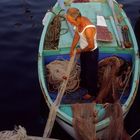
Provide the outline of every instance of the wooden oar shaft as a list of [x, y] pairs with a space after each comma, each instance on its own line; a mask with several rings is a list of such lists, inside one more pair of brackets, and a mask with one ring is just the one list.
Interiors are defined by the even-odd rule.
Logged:
[[[43, 137], [45, 138], [50, 136], [51, 134], [52, 129], [55, 121], [57, 110], [61, 102], [63, 96], [65, 92], [66, 87], [68, 82], [70, 73], [72, 69], [72, 65], [73, 65], [76, 53], [76, 49], [74, 52], [74, 56], [71, 57], [69, 62], [66, 74], [67, 79], [66, 77], [65, 81], [64, 79], [63, 82], [59, 91], [56, 99], [52, 105], [50, 109], [50, 111], [47, 123], [45, 127]], [[57, 1], [60, 6], [64, 11], [66, 14], [67, 9], [64, 4], [64, 0], [57, 0]], [[74, 36], [74, 32], [72, 27], [68, 22], [68, 26], [70, 31], [72, 35], [72, 37]]]
[[50, 137], [52, 130], [55, 120], [57, 111], [57, 108], [53, 103], [52, 106], [51, 106], [48, 118], [46, 125], [44, 130], [43, 137], [44, 138]]
[[56, 106], [59, 106], [65, 91], [69, 78], [71, 71], [73, 67], [75, 57], [76, 53], [76, 50], [74, 50], [74, 55], [71, 57], [67, 68], [66, 75], [67, 78], [65, 80], [64, 79], [62, 84], [60, 90], [58, 93], [58, 95], [54, 103], [55, 103]]
[[71, 71], [73, 67], [75, 56], [76, 54], [76, 50], [74, 50], [74, 54], [70, 59], [67, 69], [66, 74], [66, 78], [67, 76], [66, 80], [63, 80], [61, 87], [57, 95], [57, 97], [53, 104], [52, 105], [50, 109], [49, 117], [48, 118], [47, 123], [44, 130], [43, 138], [49, 137], [51, 134], [53, 126], [55, 121], [57, 110], [61, 102], [63, 96], [65, 92], [66, 88], [69, 78]]

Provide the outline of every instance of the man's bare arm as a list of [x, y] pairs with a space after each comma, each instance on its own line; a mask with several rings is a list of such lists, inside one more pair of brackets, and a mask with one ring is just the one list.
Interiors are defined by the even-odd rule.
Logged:
[[74, 50], [76, 46], [79, 41], [79, 37], [80, 38], [78, 33], [76, 32], [78, 31], [76, 31], [74, 36], [72, 44], [70, 50], [70, 56], [72, 56], [74, 52]]
[[71, 47], [71, 48], [73, 51], [76, 46], [79, 40], [79, 38], [80, 38], [78, 33], [77, 32], [76, 30], [74, 36], [73, 41]]

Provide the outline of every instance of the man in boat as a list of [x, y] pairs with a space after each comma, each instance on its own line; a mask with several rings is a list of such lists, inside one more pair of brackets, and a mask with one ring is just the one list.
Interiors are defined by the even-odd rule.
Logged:
[[98, 57], [99, 53], [96, 40], [96, 28], [94, 24], [86, 17], [82, 16], [78, 8], [70, 8], [67, 10], [66, 17], [67, 21], [75, 27], [75, 33], [72, 44], [71, 43], [70, 55], [71, 57], [74, 53], [74, 51], [79, 41], [80, 47], [76, 49], [76, 53], [79, 54], [80, 54], [81, 70], [80, 78], [80, 86], [87, 89], [88, 91], [83, 97], [83, 99], [89, 99], [96, 95], [97, 93], [97, 79], [98, 61]]

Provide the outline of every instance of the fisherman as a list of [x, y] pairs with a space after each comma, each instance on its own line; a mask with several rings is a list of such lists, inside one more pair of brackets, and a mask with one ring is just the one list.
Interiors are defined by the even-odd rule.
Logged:
[[77, 47], [76, 52], [78, 54], [80, 54], [81, 69], [80, 78], [80, 86], [87, 89], [88, 91], [83, 97], [83, 99], [89, 99], [93, 97], [96, 97], [97, 93], [97, 80], [98, 62], [98, 57], [99, 53], [96, 40], [96, 28], [94, 24], [86, 17], [82, 16], [80, 11], [76, 8], [70, 8], [67, 10], [66, 17], [67, 21], [72, 25], [74, 26], [75, 32], [72, 44], [71, 43], [70, 56], [73, 56], [74, 52], [74, 51], [79, 41], [80, 47]]

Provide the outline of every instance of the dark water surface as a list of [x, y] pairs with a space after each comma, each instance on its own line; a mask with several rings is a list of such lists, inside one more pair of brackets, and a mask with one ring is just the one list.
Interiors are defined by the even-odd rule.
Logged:
[[[0, 126], [0, 130], [9, 130], [14, 128], [14, 125], [21, 125], [25, 127], [29, 135], [37, 135], [41, 136], [43, 133], [45, 121], [45, 115], [47, 116], [48, 110], [44, 108], [46, 108], [38, 80], [37, 65], [37, 60], [39, 41], [43, 27], [42, 24], [42, 20], [45, 14], [45, 12], [55, 4], [56, 0], [0, 0], [0, 66]], [[139, 17], [140, 15], [138, 11], [140, 10], [140, 0], [120, 0], [118, 1], [124, 4], [124, 9], [129, 17], [134, 29], [136, 26], [136, 33], [139, 38], [140, 36], [140, 21]], [[129, 134], [131, 134], [139, 128], [140, 128], [140, 95], [138, 94], [136, 99], [132, 107], [125, 120], [125, 126]], [[52, 137], [57, 138], [63, 140], [72, 140], [72, 138], [56, 123], [52, 133]], [[133, 138], [133, 140], [140, 140], [140, 133]]]

